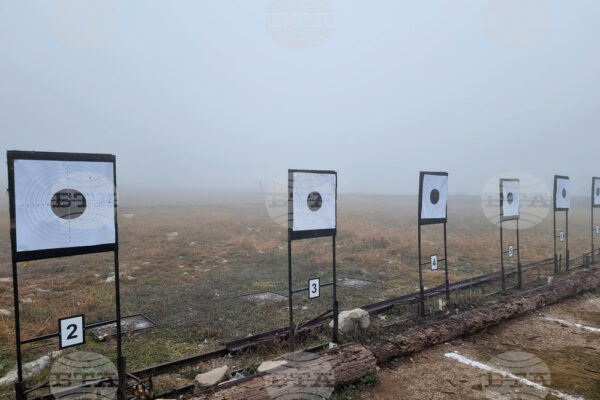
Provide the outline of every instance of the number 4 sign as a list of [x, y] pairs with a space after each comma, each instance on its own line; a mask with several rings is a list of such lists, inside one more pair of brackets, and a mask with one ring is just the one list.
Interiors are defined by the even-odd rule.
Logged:
[[60, 347], [62, 349], [75, 346], [80, 345], [85, 343], [84, 318], [84, 314], [75, 316], [59, 319]]
[[309, 282], [309, 299], [318, 298], [320, 295], [320, 280], [321, 279], [318, 278], [314, 279], [310, 279]]
[[433, 255], [430, 257], [431, 269], [432, 270], [437, 270], [438, 268], [438, 257], [437, 255]]

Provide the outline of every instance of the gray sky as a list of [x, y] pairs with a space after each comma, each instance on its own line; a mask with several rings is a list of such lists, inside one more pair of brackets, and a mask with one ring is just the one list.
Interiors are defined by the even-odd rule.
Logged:
[[[334, 169], [339, 173], [339, 192], [368, 193], [416, 193], [419, 170], [447, 170], [450, 174], [450, 193], [480, 194], [486, 180], [504, 171], [524, 171], [541, 178], [551, 186], [553, 174], [571, 175], [575, 194], [589, 194], [590, 177], [600, 175], [599, 148], [600, 3], [596, 0], [498, 0], [458, 1], [245, 0], [233, 1], [71, 0], [47, 1], [1, 0], [0, 5], [0, 151], [19, 150], [103, 152], [116, 154], [120, 188], [185, 188], [203, 191], [257, 189], [260, 181], [285, 181], [287, 168]], [[309, 48], [299, 49], [292, 39], [309, 34]], [[6, 169], [2, 169], [0, 184], [6, 187]]]

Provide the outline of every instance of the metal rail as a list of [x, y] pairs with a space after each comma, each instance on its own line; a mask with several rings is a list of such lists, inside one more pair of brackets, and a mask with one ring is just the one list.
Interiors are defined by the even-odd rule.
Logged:
[[[130, 372], [133, 376], [143, 378], [161, 374], [203, 361], [221, 357], [246, 349], [260, 343], [286, 337], [289, 333], [289, 327], [284, 327], [240, 339], [227, 342], [225, 346], [209, 352], [136, 370]], [[416, 292], [360, 307], [371, 314], [378, 314], [401, 304], [408, 304], [420, 302], [420, 292]], [[474, 287], [500, 279], [501, 272], [500, 271], [465, 279], [449, 284], [450, 291], [454, 291]], [[300, 333], [314, 329], [328, 323], [331, 319], [331, 309], [313, 319], [297, 325], [295, 332]], [[552, 257], [522, 266], [523, 272], [555, 263]], [[430, 298], [446, 292], [445, 283], [424, 291], [425, 298]], [[585, 258], [592, 255], [592, 252], [587, 252], [571, 260], [575, 262], [581, 259], [581, 264], [572, 265], [571, 269], [586, 266]], [[54, 399], [54, 395], [48, 394], [34, 398], [33, 400], [45, 400]], [[190, 384], [176, 389], [170, 393], [180, 393], [191, 388]], [[514, 267], [505, 271], [506, 277], [517, 273], [518, 269]], [[536, 287], [523, 292], [525, 293], [541, 289]], [[29, 389], [29, 393], [42, 387], [37, 386]], [[597, 252], [600, 256], [600, 248]]]

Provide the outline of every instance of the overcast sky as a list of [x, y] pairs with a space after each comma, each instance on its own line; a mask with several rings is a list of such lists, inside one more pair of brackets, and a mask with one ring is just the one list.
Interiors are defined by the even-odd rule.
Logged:
[[[592, 175], [600, 176], [600, 78], [600, 3], [596, 0], [479, 0], [475, 1], [229, 0], [154, 1], [150, 0], [0, 0], [0, 150], [24, 150], [116, 153], [120, 188], [182, 188], [198, 190], [257, 190], [261, 181], [285, 181], [287, 168], [334, 169], [339, 173], [339, 192], [364, 193], [415, 193], [418, 188], [418, 170], [444, 170], [450, 173], [450, 193], [479, 194], [487, 180], [505, 171], [523, 171], [538, 177], [551, 186], [553, 174], [571, 175], [575, 194], [588, 194]], [[6, 167], [2, 168], [0, 183], [6, 188]]]

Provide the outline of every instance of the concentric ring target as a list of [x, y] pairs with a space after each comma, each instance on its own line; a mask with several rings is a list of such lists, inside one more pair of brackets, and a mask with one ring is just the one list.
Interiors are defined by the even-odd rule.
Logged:
[[[113, 163], [106, 162], [27, 160], [15, 160], [15, 205], [17, 240], [17, 251], [29, 251], [86, 246], [115, 243]], [[73, 209], [81, 212], [77, 217], [65, 218], [61, 214], [62, 207], [57, 207], [57, 195], [63, 205], [78, 205]], [[69, 192], [74, 198], [64, 197]]]
[[571, 195], [570, 190], [570, 181], [569, 177], [563, 176], [555, 176], [555, 191], [554, 195], [555, 201], [555, 210], [566, 210], [570, 209], [570, 199]]
[[336, 205], [337, 177], [335, 173], [324, 171], [292, 171], [290, 178], [290, 186], [292, 202], [292, 210], [291, 220], [293, 231], [313, 231], [331, 229], [336, 229]]
[[419, 219], [420, 223], [438, 223], [446, 221], [448, 186], [448, 174], [444, 172], [421, 172], [420, 177], [420, 191], [419, 195], [420, 201], [420, 212]]

